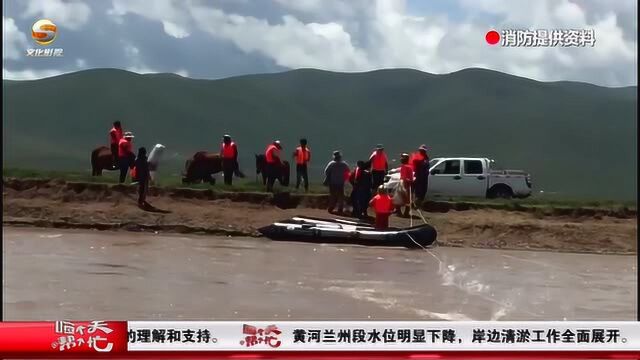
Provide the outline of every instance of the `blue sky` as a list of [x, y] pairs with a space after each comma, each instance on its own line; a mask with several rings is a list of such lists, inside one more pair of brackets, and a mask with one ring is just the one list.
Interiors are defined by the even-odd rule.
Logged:
[[[34, 79], [91, 68], [112, 67], [143, 73], [170, 72], [191, 77], [208, 79], [309, 67], [335, 71], [365, 71], [382, 68], [407, 67], [433, 73], [447, 73], [470, 67], [481, 67], [544, 81], [571, 80], [588, 82], [605, 86], [637, 85], [637, 3], [631, 0], [348, 0], [18, 0], [3, 0], [3, 79]], [[511, 48], [486, 45], [484, 34], [491, 29], [595, 29], [596, 46], [584, 48]], [[59, 27], [58, 37], [52, 46], [65, 49], [64, 59], [25, 57], [26, 48], [36, 47], [30, 36], [31, 25], [40, 18], [49, 18]]]

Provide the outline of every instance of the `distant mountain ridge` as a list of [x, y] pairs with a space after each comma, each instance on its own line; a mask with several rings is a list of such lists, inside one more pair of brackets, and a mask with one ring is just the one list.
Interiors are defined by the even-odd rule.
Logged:
[[164, 170], [178, 172], [187, 157], [200, 149], [218, 151], [222, 134], [230, 133], [238, 143], [242, 170], [251, 174], [254, 168], [253, 154], [262, 152], [270, 140], [280, 139], [285, 147], [285, 154], [290, 155], [300, 137], [308, 137], [313, 154], [312, 176], [316, 182], [333, 149], [341, 149], [350, 165], [367, 157], [375, 144], [383, 143], [392, 158], [425, 142], [431, 149], [431, 156], [489, 156], [505, 167], [522, 169], [533, 173], [534, 188], [573, 197], [631, 199], [636, 197], [636, 149], [637, 87], [609, 88], [575, 82], [541, 82], [485, 69], [467, 69], [448, 74], [436, 75], [409, 69], [386, 69], [363, 73], [339, 73], [310, 69], [300, 69], [282, 73], [247, 75], [216, 80], [189, 79], [173, 74], [142, 75], [114, 69], [94, 69], [31, 81], [3, 80], [4, 166], [15, 166], [82, 170], [88, 168], [90, 149], [107, 142], [107, 133], [113, 120], [121, 120], [126, 128], [136, 134], [135, 145], [150, 147], [157, 142], [165, 144], [172, 156]]

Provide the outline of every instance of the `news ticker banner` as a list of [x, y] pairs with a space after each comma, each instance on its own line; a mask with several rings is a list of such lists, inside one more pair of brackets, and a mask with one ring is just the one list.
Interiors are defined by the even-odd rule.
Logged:
[[222, 351], [227, 352], [262, 351], [335, 351], [339, 352], [352, 351], [555, 351], [640, 351], [640, 322], [510, 322], [506, 321], [492, 322], [369, 321], [349, 322], [317, 321], [133, 321], [123, 322], [101, 321], [57, 321], [53, 322], [0, 322], [0, 354], [28, 352], [34, 354], [66, 353], [70, 354], [91, 353]]

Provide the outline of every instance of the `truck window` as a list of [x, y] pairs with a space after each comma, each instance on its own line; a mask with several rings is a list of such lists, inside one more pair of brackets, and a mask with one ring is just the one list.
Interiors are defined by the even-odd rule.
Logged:
[[441, 173], [444, 174], [460, 174], [460, 161], [458, 160], [449, 160], [445, 161], [444, 171]]
[[479, 160], [464, 160], [464, 172], [465, 174], [474, 175], [479, 175], [483, 174], [483, 169], [482, 162]]

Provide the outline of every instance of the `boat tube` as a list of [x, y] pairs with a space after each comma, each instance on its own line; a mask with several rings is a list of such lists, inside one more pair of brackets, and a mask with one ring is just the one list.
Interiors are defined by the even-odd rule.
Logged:
[[435, 243], [437, 235], [435, 228], [428, 224], [421, 225], [408, 228], [389, 228], [382, 230], [375, 229], [371, 224], [340, 219], [324, 219], [309, 217], [298, 216], [290, 219], [274, 223], [257, 230], [264, 236], [274, 241], [292, 241], [318, 243], [325, 243], [354, 244], [368, 246], [390, 246], [412, 248], [422, 248], [430, 246]]

